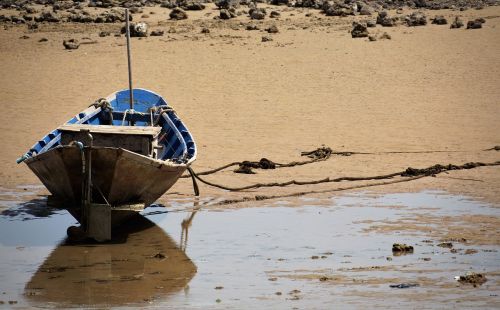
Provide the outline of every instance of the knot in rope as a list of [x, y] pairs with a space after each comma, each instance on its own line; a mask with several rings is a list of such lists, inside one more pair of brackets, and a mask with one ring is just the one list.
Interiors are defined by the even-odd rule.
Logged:
[[277, 164], [270, 160], [266, 158], [261, 158], [259, 162], [251, 161], [244, 161], [240, 163], [239, 164], [239, 168], [233, 171], [236, 173], [251, 174], [255, 174], [255, 173], [252, 169], [252, 168], [261, 169], [275, 169]]
[[113, 108], [109, 102], [104, 98], [100, 98], [97, 100], [92, 104], [89, 107], [101, 108], [103, 110], [113, 110]]

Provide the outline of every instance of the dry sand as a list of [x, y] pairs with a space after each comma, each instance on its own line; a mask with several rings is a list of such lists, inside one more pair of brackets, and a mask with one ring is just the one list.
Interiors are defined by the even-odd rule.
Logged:
[[[300, 151], [311, 150], [324, 144], [338, 151], [378, 152], [393, 151], [447, 151], [441, 153], [385, 154], [338, 157], [316, 164], [270, 171], [259, 170], [257, 175], [235, 174], [230, 170], [206, 178], [215, 182], [236, 185], [294, 179], [311, 180], [327, 177], [375, 175], [399, 171], [409, 166], [421, 168], [436, 164], [461, 164], [471, 161], [493, 162], [500, 159], [499, 152], [483, 150], [500, 144], [500, 17], [500, 7], [463, 11], [427, 11], [428, 18], [441, 13], [450, 19], [458, 15], [465, 21], [477, 17], [487, 18], [483, 28], [478, 30], [452, 29], [447, 26], [429, 25], [422, 27], [369, 28], [371, 33], [389, 32], [393, 40], [352, 39], [349, 33], [351, 22], [365, 17], [340, 18], [323, 16], [316, 10], [273, 7], [282, 13], [280, 18], [251, 22], [246, 15], [229, 21], [218, 21], [211, 18], [219, 12], [211, 7], [203, 11], [190, 13], [190, 19], [183, 21], [168, 21], [168, 9], [159, 8], [145, 9], [157, 12], [146, 20], [156, 29], [166, 30], [165, 36], [132, 39], [134, 86], [152, 89], [166, 98], [190, 128], [197, 142], [199, 154], [193, 168], [200, 172], [232, 161], [255, 160], [266, 157], [278, 162], [301, 160]], [[98, 37], [99, 30], [119, 31], [119, 25], [43, 24], [37, 32], [31, 32], [24, 26], [5, 26], [0, 31], [0, 99], [3, 109], [0, 119], [2, 148], [0, 152], [0, 187], [8, 188], [40, 183], [25, 165], [16, 165], [15, 159], [24, 153], [34, 142], [100, 97], [127, 87], [126, 57], [123, 37]], [[383, 191], [408, 191], [426, 189], [443, 189], [454, 193], [480, 197], [489, 202], [500, 202], [500, 167], [487, 167], [441, 175], [402, 184], [379, 187]], [[332, 184], [317, 187], [262, 190], [243, 194], [231, 194], [201, 186], [202, 195], [221, 197], [238, 197], [340, 187]], [[62, 47], [62, 39], [87, 37], [98, 43], [81, 45], [78, 50], [68, 51]], [[191, 181], [183, 178], [170, 192], [191, 195]], [[271, 35], [262, 30], [274, 23], [281, 32]], [[250, 23], [259, 25], [261, 31], [246, 31], [245, 26]], [[272, 36], [273, 42], [260, 42], [263, 35]], [[209, 34], [199, 33], [203, 26], [211, 29]], [[49, 42], [37, 42], [46, 37]]]

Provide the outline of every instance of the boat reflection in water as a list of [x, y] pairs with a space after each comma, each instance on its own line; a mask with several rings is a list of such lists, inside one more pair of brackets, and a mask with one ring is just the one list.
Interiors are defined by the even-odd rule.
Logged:
[[80, 244], [69, 244], [67, 240], [63, 241], [50, 255], [33, 276], [25, 288], [25, 296], [34, 303], [50, 303], [57, 306], [83, 306], [87, 305], [108, 306], [142, 304], [146, 302], [167, 297], [168, 295], [183, 290], [196, 273], [196, 266], [179, 247], [161, 228], [141, 215], [137, 215], [136, 219], [132, 219], [127, 225], [114, 232], [113, 240], [105, 244], [92, 243]]

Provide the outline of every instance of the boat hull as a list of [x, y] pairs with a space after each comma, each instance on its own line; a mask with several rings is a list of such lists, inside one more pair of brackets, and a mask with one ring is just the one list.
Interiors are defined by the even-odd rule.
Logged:
[[[178, 164], [154, 159], [121, 148], [103, 147], [96, 147], [91, 149], [91, 166], [92, 202], [109, 204], [112, 208], [123, 210], [124, 206], [136, 204], [150, 205], [174, 185], [177, 180], [188, 167], [184, 164]], [[27, 165], [53, 195], [56, 201], [60, 202], [65, 209], [72, 205], [77, 209], [81, 206], [82, 184], [84, 174], [82, 170], [82, 153], [79, 148], [72, 146], [60, 146], [26, 160]]]

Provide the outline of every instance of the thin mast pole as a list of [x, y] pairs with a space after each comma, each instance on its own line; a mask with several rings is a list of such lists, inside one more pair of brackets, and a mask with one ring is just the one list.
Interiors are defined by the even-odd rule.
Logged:
[[[130, 109], [130, 113], [133, 114], [134, 104], [133, 94], [132, 77], [131, 58], [130, 39], [130, 35], [129, 14], [129, 10], [125, 8], [126, 29], [126, 40], [127, 50], [128, 68], [129, 90]], [[133, 121], [130, 121], [130, 125], [134, 125]]]

